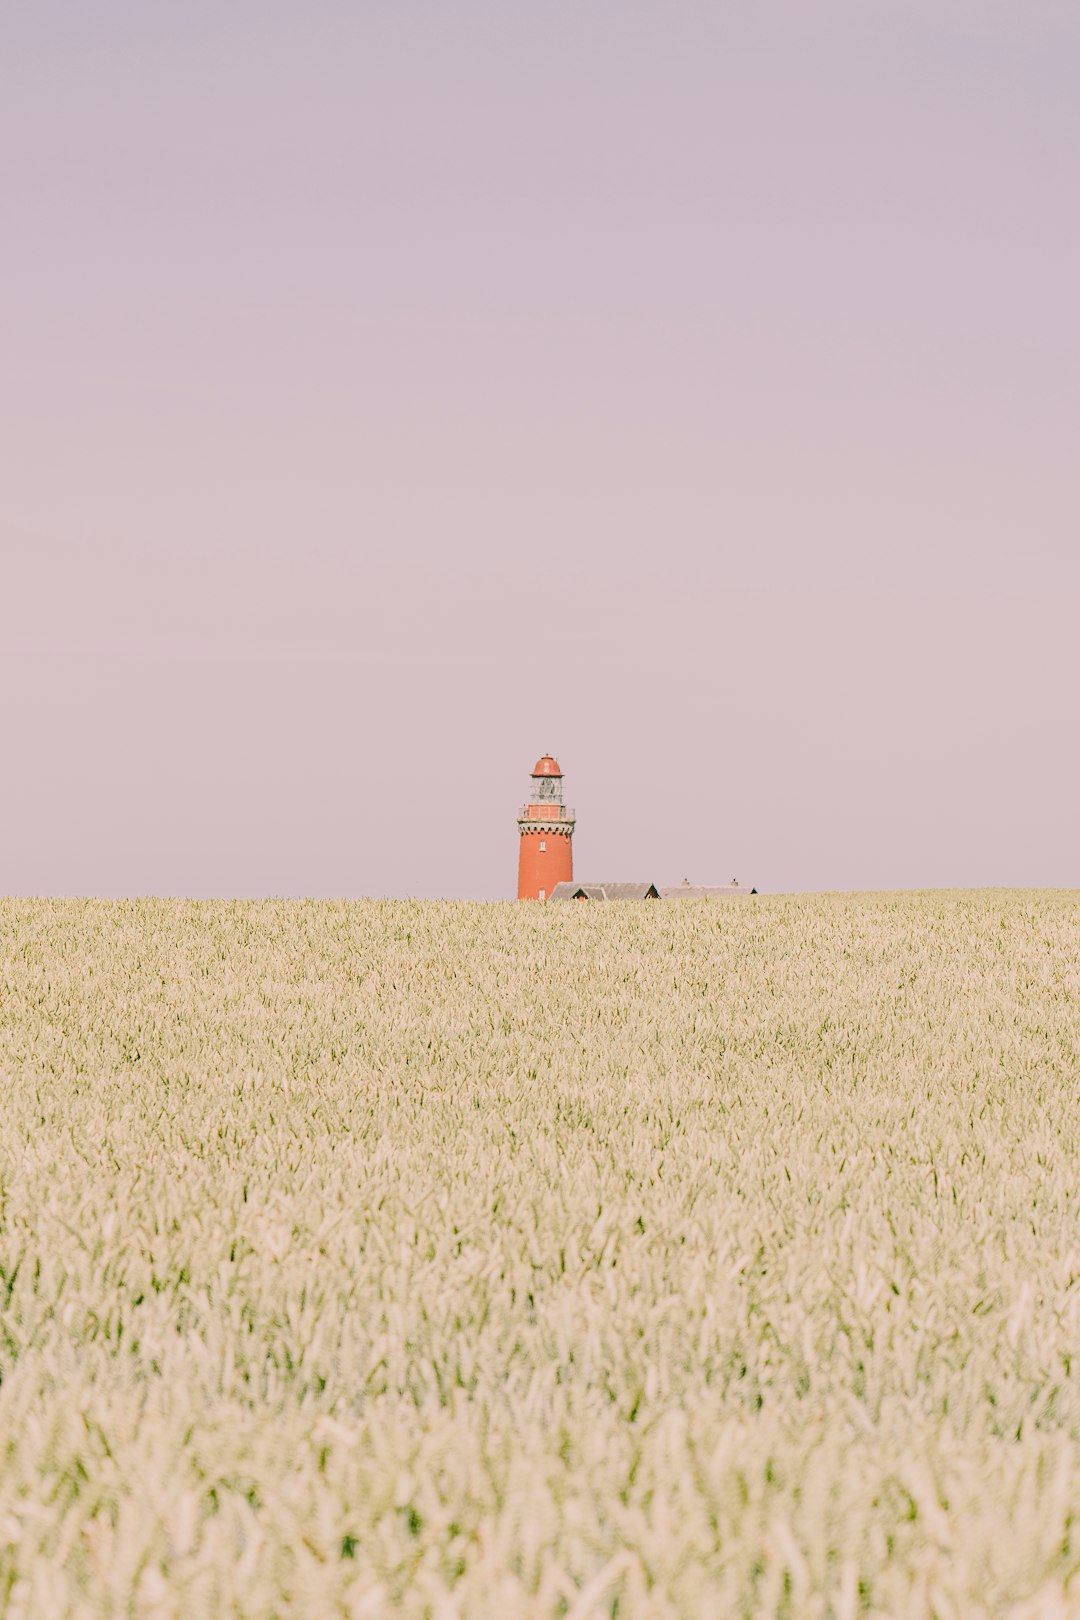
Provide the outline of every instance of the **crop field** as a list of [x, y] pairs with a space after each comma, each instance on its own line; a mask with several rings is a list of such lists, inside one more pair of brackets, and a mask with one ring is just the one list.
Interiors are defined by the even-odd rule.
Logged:
[[1077, 894], [982, 893], [576, 906], [385, 903], [0, 902], [0, 1614], [15, 1620], [73, 1616], [422, 1617], [444, 1620], [883, 1616], [1061, 1620], [1080, 1614], [1080, 905]]

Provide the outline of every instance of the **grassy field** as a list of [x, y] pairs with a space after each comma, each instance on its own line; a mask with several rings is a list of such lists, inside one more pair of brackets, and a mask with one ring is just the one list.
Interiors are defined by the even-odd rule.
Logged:
[[0, 902], [0, 1614], [29, 1620], [65, 1616], [646, 1617], [1065, 1616], [1080, 1615], [1080, 906], [1076, 895], [984, 893], [554, 907], [504, 905]]

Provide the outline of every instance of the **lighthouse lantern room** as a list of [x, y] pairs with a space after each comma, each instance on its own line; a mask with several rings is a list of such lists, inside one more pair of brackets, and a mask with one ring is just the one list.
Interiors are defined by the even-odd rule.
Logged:
[[574, 810], [565, 806], [562, 773], [557, 761], [546, 753], [537, 762], [532, 771], [529, 802], [522, 806], [518, 818], [520, 837], [518, 887], [518, 899], [547, 900], [557, 882], [572, 881], [572, 838], [575, 825]]

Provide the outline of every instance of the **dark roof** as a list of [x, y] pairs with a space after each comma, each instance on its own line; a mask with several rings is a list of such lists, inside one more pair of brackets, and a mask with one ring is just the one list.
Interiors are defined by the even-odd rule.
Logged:
[[569, 900], [582, 899], [604, 901], [627, 900], [641, 900], [659, 897], [659, 891], [653, 883], [587, 883], [563, 881], [555, 885], [549, 898], [553, 900]]
[[742, 886], [734, 879], [730, 885], [722, 886], [704, 886], [692, 885], [685, 879], [682, 884], [662, 886], [659, 892], [662, 899], [696, 898], [744, 897], [757, 894], [756, 888]]

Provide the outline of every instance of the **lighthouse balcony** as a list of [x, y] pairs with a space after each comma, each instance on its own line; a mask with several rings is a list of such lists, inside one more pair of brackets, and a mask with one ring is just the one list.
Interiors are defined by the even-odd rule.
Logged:
[[538, 823], [551, 824], [575, 821], [575, 810], [558, 802], [545, 804], [528, 804], [521, 807], [518, 814], [518, 822], [533, 821]]

